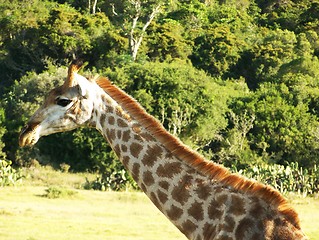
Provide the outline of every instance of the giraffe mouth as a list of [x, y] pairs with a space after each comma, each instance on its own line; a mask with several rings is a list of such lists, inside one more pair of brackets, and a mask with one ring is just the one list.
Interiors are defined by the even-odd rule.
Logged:
[[34, 123], [32, 124], [28, 124], [22, 128], [22, 129], [19, 136], [19, 143], [20, 147], [31, 146], [32, 146], [37, 143], [37, 142], [39, 138], [38, 129], [39, 131], [39, 125], [38, 123]]

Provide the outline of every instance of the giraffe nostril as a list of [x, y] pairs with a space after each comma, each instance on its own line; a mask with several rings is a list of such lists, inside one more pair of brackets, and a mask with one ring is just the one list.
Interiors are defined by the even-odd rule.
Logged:
[[36, 123], [27, 124], [22, 128], [20, 132], [20, 136], [21, 136], [29, 132], [30, 132], [34, 131], [36, 127], [37, 127], [39, 123], [38, 122], [34, 122]]
[[29, 126], [27, 123], [21, 130], [20, 135], [23, 135], [26, 131], [27, 133], [27, 131], [29, 127]]

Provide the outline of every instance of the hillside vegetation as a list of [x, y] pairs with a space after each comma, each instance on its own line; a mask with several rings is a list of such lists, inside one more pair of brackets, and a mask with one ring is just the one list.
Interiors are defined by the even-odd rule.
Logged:
[[73, 58], [82, 58], [86, 63], [82, 74], [89, 77], [98, 74], [106, 76], [138, 100], [148, 112], [160, 120], [167, 129], [193, 148], [199, 151], [208, 158], [233, 169], [273, 185], [283, 191], [297, 191], [309, 194], [318, 193], [319, 185], [319, 79], [319, 0], [295, 0], [280, 1], [246, 0], [205, 1], [201, 0], [184, 1], [142, 0], [80, 1], [76, 0], [14, 0], [0, 2], [0, 159], [12, 161], [13, 166], [32, 166], [36, 161], [44, 165], [49, 164], [55, 167], [69, 166], [70, 171], [87, 171], [103, 173], [103, 177], [91, 185], [119, 190], [123, 185], [132, 183], [108, 145], [97, 132], [90, 129], [80, 129], [76, 131], [54, 135], [44, 138], [33, 148], [20, 149], [17, 143], [18, 133], [31, 114], [36, 110], [46, 93], [55, 86], [62, 83], [66, 75], [66, 69]]

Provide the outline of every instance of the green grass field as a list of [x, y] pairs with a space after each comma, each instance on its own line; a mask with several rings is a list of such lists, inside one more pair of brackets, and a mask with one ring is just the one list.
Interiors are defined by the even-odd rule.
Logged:
[[[106, 239], [117, 240], [144, 240], [171, 239], [182, 240], [186, 239], [152, 204], [142, 192], [103, 192], [75, 189], [84, 178], [82, 175], [55, 173], [51, 171], [46, 172], [49, 177], [40, 177], [42, 172], [36, 173], [20, 186], [14, 187], [8, 187], [0, 189], [0, 240], [7, 240], [68, 240], [96, 240]], [[295, 196], [289, 198], [300, 215], [303, 229], [311, 239], [319, 239], [319, 199], [309, 198], [300, 198]], [[59, 180], [63, 179], [59, 185], [58, 189], [67, 189], [66, 194], [61, 194], [60, 198], [52, 199], [45, 197], [47, 186], [53, 183], [58, 184]]]
[[147, 240], [154, 239], [185, 239], [179, 231], [173, 226], [168, 221], [150, 202], [142, 193], [133, 193], [125, 192], [123, 193], [76, 190], [77, 194], [70, 197], [55, 199], [44, 198], [45, 188], [41, 187], [28, 187], [21, 187], [1, 189], [0, 204], [0, 239], [3, 240], [65, 240], [63, 239], [90, 240], [112, 239], [116, 240], [143, 239]]

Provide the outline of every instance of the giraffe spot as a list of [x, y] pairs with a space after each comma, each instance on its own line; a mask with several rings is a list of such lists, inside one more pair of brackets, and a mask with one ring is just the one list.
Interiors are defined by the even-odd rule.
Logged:
[[113, 129], [107, 129], [106, 132], [107, 137], [110, 142], [112, 143], [115, 139], [115, 130]]
[[107, 100], [106, 96], [105, 95], [104, 93], [101, 97], [103, 103], [104, 101], [104, 104]]
[[251, 238], [252, 240], [259, 239], [263, 239], [264, 238], [264, 234], [260, 233], [254, 233], [254, 234]]
[[154, 184], [154, 179], [151, 172], [150, 171], [146, 171], [145, 173], [144, 171], [143, 177], [143, 181], [146, 186], [150, 186], [150, 185]]
[[208, 214], [210, 219], [217, 219], [221, 218], [221, 217], [223, 213], [222, 209], [220, 209], [221, 207], [224, 203], [225, 202], [219, 202], [214, 199], [213, 199], [210, 204], [208, 208]]
[[179, 219], [183, 213], [183, 210], [180, 208], [174, 205], [173, 204], [167, 212], [167, 216], [168, 216], [170, 220], [175, 221]]
[[165, 159], [166, 158], [170, 159], [174, 157], [173, 154], [169, 151], [167, 151], [165, 155]]
[[119, 145], [115, 145], [114, 148], [114, 152], [115, 150], [116, 155], [120, 157], [121, 151], [120, 150], [120, 146]]
[[235, 194], [232, 194], [231, 197], [231, 203], [229, 211], [236, 216], [245, 214], [245, 205], [243, 200], [242, 197], [239, 196]]
[[115, 111], [116, 115], [120, 116], [121, 118], [123, 114], [124, 113], [122, 107], [118, 105], [115, 107]]
[[140, 142], [143, 142], [143, 140], [141, 136], [140, 135], [136, 135], [135, 133], [134, 138], [134, 139]]
[[235, 233], [236, 240], [243, 240], [247, 239], [246, 237], [246, 233], [254, 228], [254, 224], [253, 220], [252, 220], [248, 218], [243, 218], [238, 224]]
[[112, 112], [114, 112], [114, 108], [113, 107], [108, 105], [107, 107], [106, 105], [106, 112], [114, 113]]
[[221, 194], [216, 197], [217, 204], [218, 202], [218, 207], [220, 207], [224, 205], [225, 205], [226, 202], [228, 198], [228, 195], [224, 194]]
[[122, 138], [122, 131], [118, 130], [117, 131], [117, 138], [120, 139]]
[[146, 192], [147, 192], [147, 190], [146, 186], [142, 183], [141, 182], [141, 186], [140, 186], [143, 191]]
[[122, 152], [127, 152], [128, 149], [126, 145], [121, 145], [121, 148]]
[[108, 123], [111, 125], [114, 125], [115, 121], [115, 120], [114, 116], [110, 116], [108, 119]]
[[140, 164], [136, 163], [134, 163], [132, 169], [132, 175], [134, 178], [136, 182], [138, 179], [138, 177], [140, 173]]
[[122, 139], [124, 142], [128, 142], [129, 141], [131, 137], [130, 136], [130, 130], [126, 130], [128, 131], [124, 131], [122, 135]]
[[144, 133], [140, 133], [140, 135], [144, 140], [149, 141], [154, 141], [155, 140], [153, 136], [150, 134], [146, 132], [142, 132]]
[[129, 122], [133, 121], [132, 120], [130, 116], [131, 115], [125, 114], [123, 114], [123, 118], [127, 120]]
[[[234, 240], [234, 238], [227, 236], [225, 235], [227, 234], [222, 234], [222, 235], [218, 237], [219, 238], [215, 240]], [[254, 238], [253, 240], [255, 240]]]
[[204, 212], [202, 206], [202, 204], [196, 201], [195, 201], [188, 210], [188, 214], [193, 217], [197, 220], [203, 220], [204, 216]]
[[182, 171], [182, 167], [180, 162], [173, 162], [171, 163], [167, 163], [158, 167], [156, 172], [158, 176], [163, 177], [169, 178], [173, 178], [174, 175], [178, 174]]
[[127, 156], [126, 156], [122, 158], [122, 161], [123, 165], [127, 167], [129, 164], [130, 158]]
[[132, 129], [135, 133], [140, 134], [141, 130], [140, 125], [138, 124], [133, 124]]
[[143, 148], [144, 147], [140, 144], [133, 142], [130, 147], [130, 151], [133, 157], [137, 158], [138, 157], [140, 153]]
[[162, 204], [166, 204], [165, 203], [168, 199], [168, 198], [167, 194], [163, 192], [160, 190], [159, 189], [157, 195], [158, 193], [158, 198]]
[[221, 225], [222, 230], [226, 232], [233, 232], [235, 226], [235, 222], [233, 218], [230, 216], [226, 216], [225, 219], [224, 223], [222, 224]]
[[198, 184], [198, 189], [197, 187], [196, 192], [199, 198], [205, 200], [211, 195], [212, 191], [211, 185], [209, 184], [206, 183], [208, 182], [201, 180], [197, 180]]
[[261, 205], [261, 204], [257, 198], [253, 200], [252, 200], [250, 204], [250, 208], [249, 212], [252, 217], [252, 218], [256, 219], [264, 215], [265, 213], [264, 214], [264, 209]]
[[216, 235], [216, 226], [214, 225], [212, 225], [208, 223], [206, 223], [203, 228], [203, 239], [214, 239]]
[[106, 124], [105, 123], [106, 118], [106, 114], [101, 114], [100, 119], [101, 126], [102, 125]]
[[141, 160], [144, 165], [147, 166], [152, 167], [160, 156], [163, 150], [162, 149], [162, 148], [156, 145], [153, 145], [148, 147], [144, 156], [142, 160]]
[[166, 181], [160, 181], [159, 184], [159, 186], [163, 188], [164, 190], [168, 190], [170, 184]]
[[105, 95], [102, 95], [102, 100], [104, 103], [111, 104], [111, 102], [110, 98]]
[[123, 119], [119, 118], [118, 120], [117, 118], [117, 125], [122, 128], [128, 127], [128, 125]]
[[190, 176], [185, 175], [181, 181], [180, 184], [174, 187], [171, 196], [172, 194], [172, 198], [183, 205], [186, 203], [191, 196], [188, 187], [189, 189], [189, 184], [191, 181], [192, 177]]
[[189, 238], [191, 238], [192, 233], [196, 230], [197, 227], [192, 221], [189, 220], [185, 221], [182, 225], [182, 229], [184, 234]]
[[151, 192], [150, 197], [151, 200], [158, 209], [161, 210], [162, 208], [161, 204], [160, 204], [156, 195], [154, 192]]

